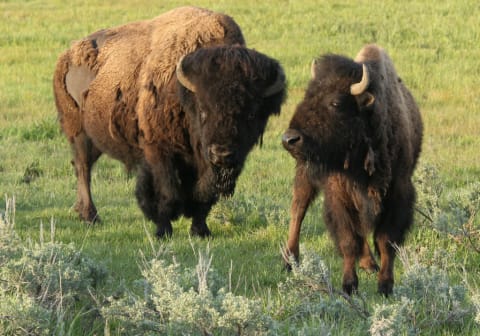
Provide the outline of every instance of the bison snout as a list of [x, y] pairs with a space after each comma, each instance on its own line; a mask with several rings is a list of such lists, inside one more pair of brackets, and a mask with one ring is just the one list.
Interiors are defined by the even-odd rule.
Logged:
[[299, 146], [302, 142], [302, 135], [297, 131], [293, 129], [289, 129], [283, 134], [282, 138], [282, 142], [284, 147], [288, 150], [292, 149], [294, 147]]
[[217, 166], [220, 166], [225, 167], [234, 165], [235, 161], [235, 156], [233, 151], [224, 146], [213, 144], [215, 145], [210, 145], [208, 149], [208, 157], [211, 163]]

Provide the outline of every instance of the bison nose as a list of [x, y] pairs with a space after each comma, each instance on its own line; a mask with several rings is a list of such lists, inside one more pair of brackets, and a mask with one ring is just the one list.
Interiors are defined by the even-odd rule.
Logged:
[[297, 131], [292, 129], [288, 129], [283, 135], [282, 138], [282, 142], [285, 148], [289, 149], [290, 148], [301, 143], [302, 138], [301, 134]]
[[208, 151], [208, 156], [211, 163], [217, 166], [232, 166], [234, 163], [234, 152], [228, 149], [227, 147], [219, 145], [213, 144], [215, 145], [210, 145]]

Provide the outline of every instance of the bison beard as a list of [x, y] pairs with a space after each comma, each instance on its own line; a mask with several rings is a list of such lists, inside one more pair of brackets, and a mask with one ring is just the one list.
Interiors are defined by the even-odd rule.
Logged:
[[233, 195], [236, 183], [236, 180], [239, 174], [238, 170], [234, 168], [221, 168], [215, 167], [214, 177], [214, 181], [213, 183], [217, 191], [223, 196], [229, 197]]
[[[386, 296], [392, 293], [394, 281], [393, 272], [396, 246], [402, 244], [413, 221], [413, 206], [415, 199], [415, 191], [411, 178], [420, 153], [423, 130], [422, 120], [417, 106], [412, 96], [398, 76], [391, 60], [384, 50], [375, 45], [367, 45], [360, 52], [355, 61], [339, 55], [327, 55], [312, 64], [312, 77], [303, 100], [297, 107], [288, 129], [282, 137], [283, 145], [297, 161], [291, 209], [291, 218], [286, 252], [298, 260], [299, 252], [300, 228], [307, 210], [320, 190], [324, 190], [324, 221], [343, 259], [343, 290], [349, 295], [358, 289], [357, 265], [368, 272], [378, 272], [378, 291]], [[373, 231], [375, 250], [380, 256], [380, 268], [370, 249], [367, 237]]]
[[209, 171], [209, 173], [203, 175], [201, 179], [198, 182], [194, 192], [195, 197], [199, 199], [208, 199], [211, 195], [215, 195], [229, 197], [233, 195], [236, 184], [236, 180], [242, 168], [228, 167], [229, 168], [213, 166]]

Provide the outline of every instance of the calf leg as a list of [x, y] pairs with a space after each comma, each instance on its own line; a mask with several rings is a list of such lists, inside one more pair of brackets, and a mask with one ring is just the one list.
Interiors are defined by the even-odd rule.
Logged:
[[297, 261], [299, 257], [299, 244], [301, 225], [307, 210], [312, 201], [316, 198], [317, 191], [314, 187], [308, 180], [305, 169], [305, 168], [301, 166], [297, 168], [293, 191], [293, 197], [291, 207], [291, 218], [289, 226], [289, 232], [287, 244], [287, 249], [285, 252], [284, 257], [287, 268], [291, 267], [290, 266], [289, 256], [293, 256]]
[[97, 211], [92, 199], [90, 187], [91, 179], [91, 169], [102, 153], [100, 150], [95, 147], [90, 138], [88, 138], [86, 134], [82, 132], [78, 135], [74, 137], [72, 146], [74, 157], [72, 161], [77, 179], [77, 197], [75, 206], [75, 210], [79, 213], [80, 218], [88, 222], [94, 223], [94, 222], [99, 221]]
[[[356, 273], [356, 262], [359, 257], [361, 261], [367, 260], [369, 264], [371, 255], [368, 255], [369, 249], [366, 239], [357, 233], [359, 222], [358, 213], [351, 203], [347, 194], [343, 192], [340, 184], [336, 183], [328, 184], [325, 192], [324, 211], [325, 223], [343, 258], [343, 274], [342, 287], [344, 292], [350, 295], [358, 289], [358, 277]], [[363, 249], [368, 248], [367, 255]]]
[[325, 220], [326, 224], [329, 229], [330, 233], [336, 244], [343, 258], [343, 272], [342, 287], [344, 292], [350, 295], [358, 289], [358, 277], [355, 270], [357, 257], [360, 253], [363, 239], [355, 233], [352, 229], [353, 224], [351, 218], [342, 211], [344, 209], [335, 208], [339, 211], [332, 211], [332, 208], [326, 200]]
[[358, 259], [359, 263], [359, 267], [369, 274], [374, 273], [379, 271], [379, 267], [371, 251], [370, 247], [366, 238], [354, 233], [350, 236], [347, 231], [343, 231], [343, 235], [339, 244], [340, 249], [343, 255], [344, 264], [343, 271], [343, 290], [350, 295], [354, 291], [358, 288], [358, 278], [355, 272], [355, 259]]
[[363, 244], [360, 257], [359, 260], [359, 267], [364, 270], [368, 273], [374, 273], [379, 271], [379, 267], [371, 251], [370, 247], [366, 238], [363, 238]]
[[381, 261], [380, 271], [378, 274], [378, 292], [383, 295], [387, 296], [391, 294], [393, 290], [394, 280], [394, 265], [395, 251], [389, 234], [385, 232], [378, 232], [376, 235], [376, 246], [378, 251], [380, 255]]
[[413, 221], [413, 206], [415, 198], [415, 191], [410, 179], [407, 182], [395, 185], [391, 190], [385, 201], [384, 210], [382, 217], [375, 231], [374, 235], [376, 248], [381, 258], [380, 272], [378, 274], [378, 292], [387, 296], [392, 293], [394, 282], [394, 271], [395, 247], [403, 243], [405, 236]]

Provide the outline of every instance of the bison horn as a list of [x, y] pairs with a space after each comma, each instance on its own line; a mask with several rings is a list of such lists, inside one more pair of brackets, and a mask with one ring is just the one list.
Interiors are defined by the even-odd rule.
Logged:
[[316, 61], [314, 58], [312, 61], [310, 71], [311, 69], [311, 77], [314, 78], [315, 78], [315, 71], [316, 65]]
[[367, 88], [369, 84], [369, 75], [367, 67], [365, 64], [362, 64], [363, 73], [361, 81], [357, 83], [352, 84], [350, 87], [350, 91], [352, 95], [359, 95], [363, 93]]
[[176, 68], [176, 75], [178, 80], [182, 86], [193, 92], [195, 92], [195, 87], [194, 85], [185, 75], [182, 68], [182, 64], [184, 57], [183, 55], [178, 62]]
[[285, 75], [281, 67], [279, 65], [278, 70], [278, 72], [276, 80], [272, 85], [267, 88], [263, 94], [263, 97], [268, 97], [273, 95], [283, 90], [285, 86]]

